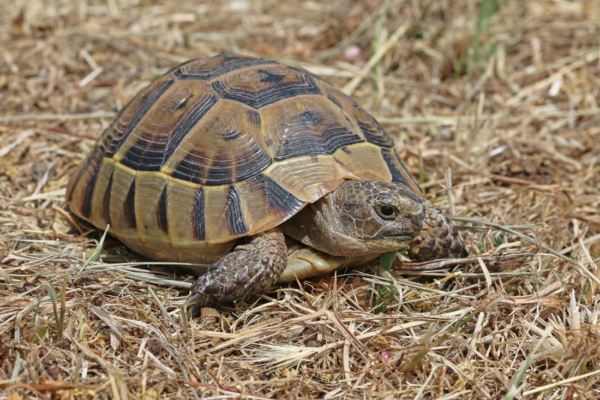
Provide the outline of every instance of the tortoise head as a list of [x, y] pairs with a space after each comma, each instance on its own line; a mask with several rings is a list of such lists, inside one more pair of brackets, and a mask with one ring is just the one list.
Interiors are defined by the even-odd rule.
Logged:
[[401, 248], [420, 233], [426, 213], [426, 207], [422, 199], [402, 183], [392, 182], [357, 181], [346, 180], [335, 190], [302, 211], [282, 227], [286, 234], [312, 247], [333, 255], [346, 256], [358, 256], [397, 250]]

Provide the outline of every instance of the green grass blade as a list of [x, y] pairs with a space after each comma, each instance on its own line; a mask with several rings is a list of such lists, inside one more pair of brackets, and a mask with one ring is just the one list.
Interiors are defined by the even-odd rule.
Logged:
[[380, 267], [384, 270], [389, 272], [390, 271], [397, 254], [398, 251], [393, 251], [382, 254], [380, 257]]
[[516, 378], [513, 383], [510, 387], [507, 393], [502, 400], [511, 400], [515, 398], [519, 393], [519, 387], [527, 371], [527, 370], [533, 359], [533, 357], [537, 352], [542, 343], [551, 335], [553, 329], [553, 325], [548, 323], [544, 332], [530, 353], [526, 358]]
[[58, 331], [59, 343], [63, 338], [64, 322], [66, 313], [66, 295], [67, 281], [66, 276], [63, 280], [60, 295], [61, 308], [60, 312], [59, 319], [57, 319], [57, 327]]
[[92, 256], [89, 261], [90, 262], [96, 262], [98, 259], [102, 249], [104, 243], [108, 232], [111, 225], [107, 225], [107, 226]]
[[[57, 302], [58, 298], [57, 294], [52, 286], [52, 285], [49, 281], [47, 286], [48, 288], [49, 297], [51, 298], [53, 308], [54, 318], [58, 325], [59, 322], [59, 318], [57, 306]], [[62, 332], [58, 335], [61, 336]]]

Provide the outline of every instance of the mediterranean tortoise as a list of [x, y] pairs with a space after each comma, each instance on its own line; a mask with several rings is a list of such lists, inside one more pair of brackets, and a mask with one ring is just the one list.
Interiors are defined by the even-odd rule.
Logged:
[[103, 230], [110, 223], [109, 232], [134, 251], [155, 260], [190, 262], [209, 266], [196, 269], [201, 276], [193, 286], [187, 305], [204, 306], [237, 301], [249, 294], [262, 293], [274, 283], [319, 275], [338, 268], [359, 265], [410, 243], [409, 254], [419, 260], [457, 256], [464, 251], [456, 231], [440, 210], [421, 200], [422, 191], [402, 163], [391, 140], [379, 123], [354, 101], [325, 80], [302, 69], [259, 58], [225, 55], [189, 61], [172, 69], [138, 93], [109, 126], [70, 180], [66, 199], [72, 213]]

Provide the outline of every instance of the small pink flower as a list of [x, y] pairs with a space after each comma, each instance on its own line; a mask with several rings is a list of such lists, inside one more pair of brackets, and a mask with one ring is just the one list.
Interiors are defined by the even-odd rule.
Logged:
[[392, 352], [389, 350], [385, 350], [381, 352], [381, 358], [383, 362], [387, 362], [391, 357], [392, 356]]
[[362, 51], [358, 46], [348, 46], [344, 51], [344, 57], [349, 60], [352, 60], [357, 58], [361, 55]]

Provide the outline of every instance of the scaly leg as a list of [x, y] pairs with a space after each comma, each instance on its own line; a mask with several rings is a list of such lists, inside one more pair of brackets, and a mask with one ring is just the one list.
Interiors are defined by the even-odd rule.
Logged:
[[427, 214], [420, 235], [413, 239], [409, 244], [408, 256], [413, 260], [418, 261], [427, 261], [435, 259], [452, 258], [458, 258], [467, 254], [456, 229], [452, 225], [442, 211], [429, 202], [426, 202], [427, 206]]
[[253, 236], [250, 243], [238, 246], [230, 253], [208, 267], [207, 272], [198, 279], [192, 287], [190, 295], [185, 304], [186, 307], [196, 307], [214, 306], [219, 304], [230, 303], [244, 299], [248, 295], [255, 295], [263, 293], [274, 283], [278, 280], [287, 263], [285, 239], [279, 227]]

